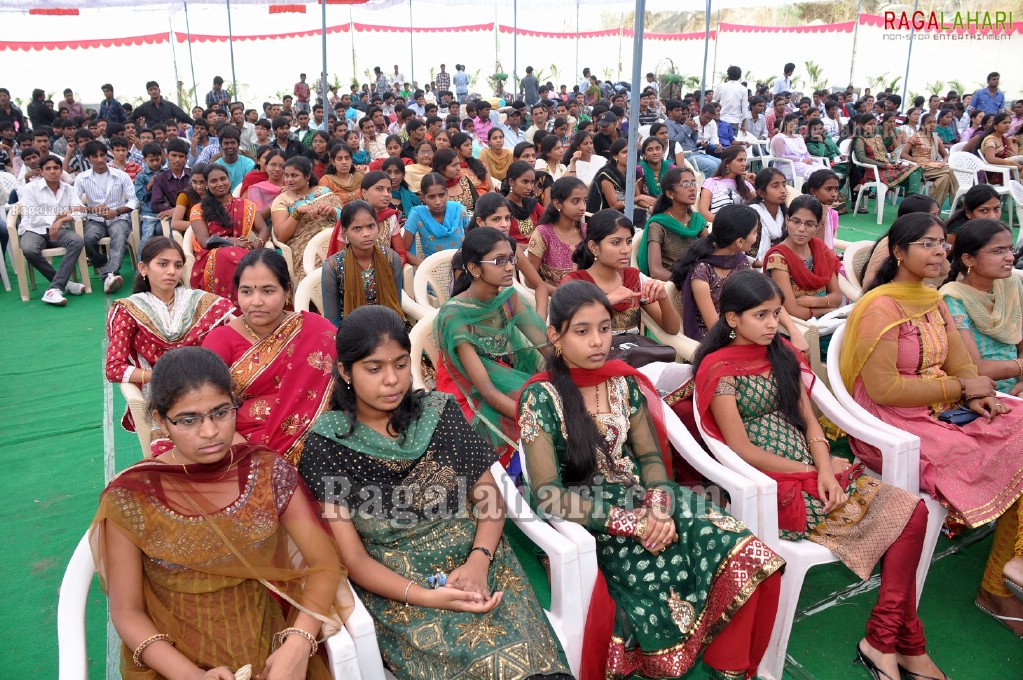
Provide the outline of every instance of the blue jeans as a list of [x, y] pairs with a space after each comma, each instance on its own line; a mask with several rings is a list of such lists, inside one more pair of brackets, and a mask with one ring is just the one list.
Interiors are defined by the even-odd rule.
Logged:
[[700, 171], [706, 177], [711, 176], [720, 164], [720, 159], [705, 153], [698, 151], [686, 157], [694, 163]]
[[143, 215], [141, 219], [140, 232], [140, 250], [149, 238], [163, 234], [160, 220], [155, 216]]

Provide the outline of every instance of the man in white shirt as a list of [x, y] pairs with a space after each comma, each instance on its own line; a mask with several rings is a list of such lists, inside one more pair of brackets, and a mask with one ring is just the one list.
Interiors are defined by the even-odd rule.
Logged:
[[795, 64], [791, 63], [786, 63], [784, 67], [784, 76], [781, 78], [777, 78], [773, 83], [771, 91], [773, 95], [778, 95], [784, 92], [792, 92], [792, 83], [791, 76], [794, 74]]
[[721, 107], [720, 119], [727, 122], [737, 131], [741, 122], [746, 115], [748, 109], [749, 93], [746, 87], [739, 82], [742, 74], [741, 69], [736, 66], [729, 66], [727, 70], [727, 81], [718, 88], [714, 96], [714, 100], [720, 103]]
[[[42, 162], [42, 177], [30, 182], [19, 190], [19, 202], [21, 214], [18, 230], [20, 246], [27, 261], [51, 283], [41, 299], [47, 304], [62, 306], [68, 304], [63, 294], [81, 295], [86, 288], [83, 284], [69, 281], [84, 245], [83, 239], [72, 230], [73, 221], [81, 212], [83, 207], [73, 186], [61, 181], [62, 163], [54, 157], [48, 156]], [[67, 249], [56, 271], [42, 254], [43, 249], [52, 247], [61, 247]]]
[[241, 152], [251, 157], [255, 155], [256, 147], [256, 136], [254, 124], [246, 121], [244, 117], [244, 111], [242, 105], [232, 105], [230, 111], [231, 123], [240, 130], [241, 140]]
[[525, 133], [525, 140], [532, 143], [535, 135], [539, 130], [549, 131], [548, 120], [548, 112], [546, 106], [542, 103], [537, 103], [531, 108], [532, 123]]
[[[128, 175], [122, 171], [108, 167], [105, 144], [93, 141], [85, 145], [84, 154], [93, 166], [79, 175], [75, 182], [75, 193], [85, 196], [87, 219], [85, 223], [85, 248], [92, 262], [102, 277], [105, 293], [116, 292], [123, 284], [123, 279], [118, 273], [123, 257], [126, 242], [131, 232], [130, 214], [138, 204], [133, 185]], [[109, 257], [100, 250], [99, 241], [108, 235], [111, 239], [109, 247]]]
[[692, 120], [691, 123], [695, 123], [694, 129], [698, 130], [698, 139], [697, 146], [709, 154], [718, 155], [718, 151], [720, 146], [720, 141], [717, 132], [717, 123], [715, 119], [717, 109], [717, 105], [713, 103], [709, 103], [704, 106], [700, 115]]

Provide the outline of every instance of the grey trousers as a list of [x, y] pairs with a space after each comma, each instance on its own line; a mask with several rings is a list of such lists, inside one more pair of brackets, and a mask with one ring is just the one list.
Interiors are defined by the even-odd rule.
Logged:
[[[49, 239], [48, 234], [41, 234], [26, 231], [19, 238], [20, 246], [27, 261], [47, 279], [51, 282], [50, 287], [55, 288], [63, 292], [74, 270], [80, 254], [84, 246], [83, 239], [71, 229], [61, 228], [55, 240]], [[55, 270], [48, 260], [42, 254], [43, 249], [58, 247], [65, 248], [67, 252], [61, 259], [58, 270]], [[89, 272], [83, 272], [82, 276], [87, 276]]]
[[[125, 250], [127, 240], [131, 232], [131, 221], [129, 215], [122, 215], [107, 223], [94, 220], [86, 220], [84, 227], [85, 248], [93, 264], [102, 276], [109, 274], [115, 274], [119, 271]], [[98, 244], [101, 239], [108, 236], [111, 240], [109, 250], [109, 259], [100, 249]]]

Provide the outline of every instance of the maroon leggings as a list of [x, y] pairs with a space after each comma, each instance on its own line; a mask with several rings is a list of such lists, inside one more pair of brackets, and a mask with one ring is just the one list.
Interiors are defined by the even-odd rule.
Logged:
[[888, 549], [881, 560], [881, 579], [877, 602], [867, 623], [866, 640], [873, 647], [883, 653], [897, 653], [907, 656], [918, 656], [927, 652], [923, 626], [917, 614], [916, 576], [927, 525], [928, 512], [925, 504], [921, 500], [900, 536]]

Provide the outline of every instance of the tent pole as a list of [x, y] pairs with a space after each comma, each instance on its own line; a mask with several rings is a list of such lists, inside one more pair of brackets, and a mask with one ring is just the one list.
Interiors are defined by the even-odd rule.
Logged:
[[[645, 0], [636, 0], [635, 10], [632, 73], [631, 83], [632, 87], [629, 98], [629, 119], [628, 154], [627, 168], [636, 168], [638, 161], [638, 135], [639, 97], [642, 78], [642, 65], [643, 41], [645, 18]], [[627, 180], [626, 184], [625, 207], [625, 215], [632, 221], [634, 214], [636, 182]]]
[[704, 103], [704, 93], [706, 89], [707, 75], [707, 66], [709, 47], [710, 17], [711, 15], [711, 0], [706, 0], [705, 17], [705, 39], [703, 67], [700, 92], [699, 107], [701, 111]]
[[850, 66], [850, 74], [848, 84], [852, 85], [854, 81], [854, 67], [855, 61], [859, 27], [862, 4], [862, 0], [858, 0], [856, 16], [854, 27], [854, 32], [852, 44], [852, 52]]
[[[906, 99], [908, 91], [908, 81], [912, 54], [912, 50], [915, 34], [915, 24], [911, 31], [907, 56], [906, 68], [903, 81], [902, 96], [903, 106], [905, 106]], [[919, 0], [915, 0], [914, 7], [914, 17], [919, 6]]]
[[352, 55], [352, 59], [353, 79], [358, 83], [358, 75], [356, 59], [355, 38], [355, 32], [352, 5], [349, 5], [349, 27]]
[[197, 94], [197, 88], [194, 67], [194, 61], [192, 51], [192, 44], [190, 30], [189, 18], [187, 0], [184, 0], [183, 4], [186, 23], [186, 34], [188, 42], [188, 48], [190, 65], [193, 84], [192, 90], [193, 94], [193, 106], [199, 106], [199, 102]]
[[580, 39], [579, 35], [580, 29], [580, 8], [581, 0], [576, 0], [576, 25], [575, 56], [575, 78], [579, 78], [580, 71], [579, 68], [579, 57]]
[[412, 0], [409, 0], [409, 17], [410, 39], [410, 70], [408, 78], [410, 83], [415, 80], [414, 75], [414, 42], [413, 23], [412, 4]]
[[513, 75], [511, 99], [513, 100], [517, 98], [519, 77], [518, 79], [517, 48], [517, 4], [518, 0], [513, 0]]
[[[321, 32], [322, 54], [322, 66], [321, 81], [322, 85], [320, 95], [323, 109], [324, 131], [330, 130], [330, 117], [329, 98], [328, 94], [329, 90], [327, 67], [327, 35], [326, 2], [321, 2], [321, 9], [322, 28]], [[310, 111], [310, 117], [313, 111]]]
[[[711, 79], [716, 78], [717, 69], [718, 42], [716, 38], [715, 43], [715, 48], [713, 56], [711, 71]], [[720, 33], [720, 23], [721, 8], [718, 6], [717, 13], [717, 33]]]
[[233, 35], [231, 15], [230, 0], [227, 0], [226, 4], [227, 8], [228, 27], [229, 35], [229, 43], [233, 90], [232, 93], [233, 100], [239, 100], [239, 96], [236, 78], [234, 53], [233, 48]]
[[172, 50], [172, 56], [175, 78], [175, 98], [179, 106], [183, 106], [181, 82], [179, 78], [178, 66], [176, 56], [176, 48], [174, 42], [174, 37], [172, 15], [168, 12], [169, 39]]

